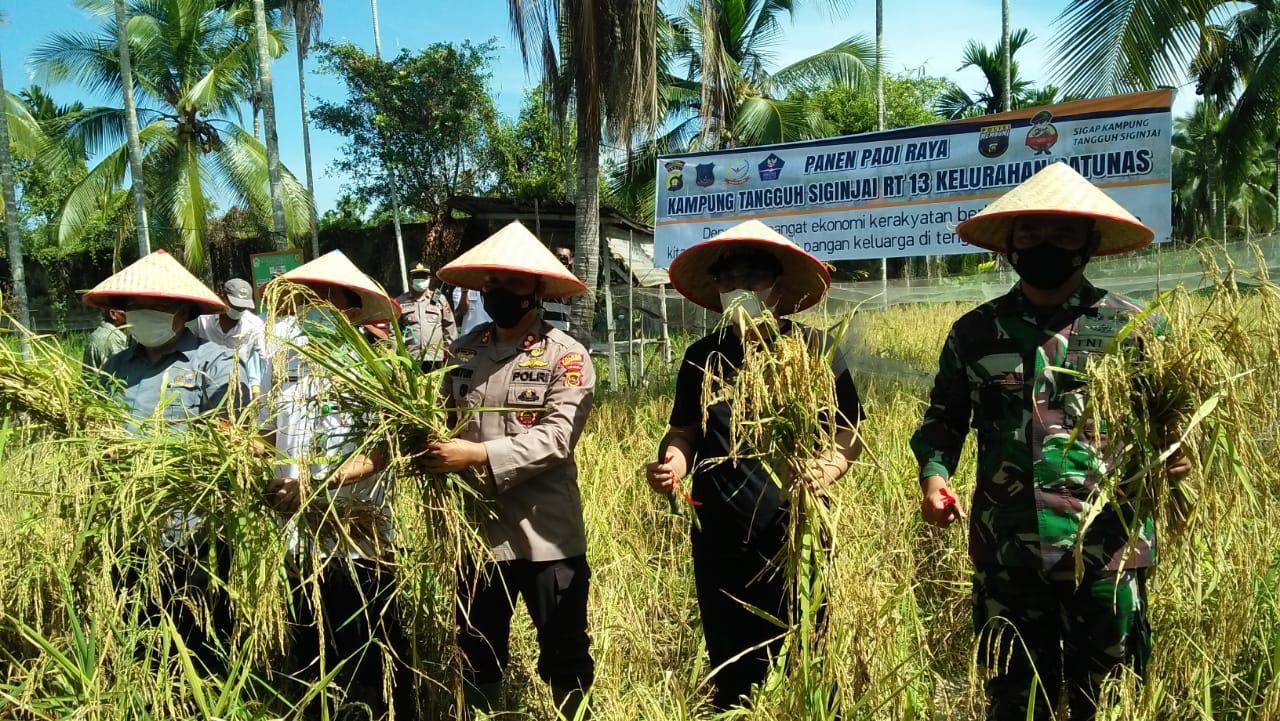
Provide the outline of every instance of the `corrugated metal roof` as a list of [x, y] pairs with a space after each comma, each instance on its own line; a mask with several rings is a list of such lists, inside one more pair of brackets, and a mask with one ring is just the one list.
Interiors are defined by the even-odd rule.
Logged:
[[653, 258], [654, 246], [652, 236], [647, 235], [642, 238], [631, 238], [608, 235], [608, 244], [613, 260], [629, 271], [639, 287], [654, 287], [669, 284], [669, 277], [665, 269], [655, 267]]

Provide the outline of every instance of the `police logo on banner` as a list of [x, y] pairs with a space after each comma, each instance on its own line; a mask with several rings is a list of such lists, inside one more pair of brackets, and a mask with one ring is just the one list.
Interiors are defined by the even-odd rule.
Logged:
[[715, 163], [696, 164], [696, 185], [700, 187], [709, 187], [715, 183], [714, 171]]
[[996, 158], [1001, 156], [1008, 150], [1011, 127], [1010, 123], [986, 126], [981, 127], [979, 136], [978, 149], [981, 155], [987, 158]]
[[665, 162], [666, 178], [666, 187], [668, 192], [675, 192], [683, 189], [684, 185], [683, 175], [684, 161], [675, 160]]

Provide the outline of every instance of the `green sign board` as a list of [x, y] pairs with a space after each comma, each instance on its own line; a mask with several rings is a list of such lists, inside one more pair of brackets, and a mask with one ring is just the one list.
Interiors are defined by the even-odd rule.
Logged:
[[300, 249], [251, 254], [251, 267], [255, 299], [260, 305], [262, 301], [262, 288], [267, 282], [276, 277], [303, 264], [303, 255]]

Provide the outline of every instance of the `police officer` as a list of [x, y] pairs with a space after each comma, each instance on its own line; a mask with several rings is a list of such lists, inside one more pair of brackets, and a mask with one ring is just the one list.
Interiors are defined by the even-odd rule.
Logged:
[[[1133, 301], [1093, 286], [1083, 276], [1090, 257], [1137, 249], [1151, 242], [1154, 232], [1065, 164], [1054, 162], [956, 228], [966, 242], [1005, 255], [1020, 278], [1012, 291], [961, 316], [947, 336], [924, 420], [910, 443], [919, 465], [923, 519], [943, 527], [966, 515], [948, 487], [970, 427], [977, 432], [978, 456], [976, 487], [972, 502], [969, 548], [973, 566], [973, 619], [983, 645], [978, 657], [990, 664], [987, 686], [989, 720], [1027, 719], [1029, 703], [1035, 719], [1051, 719], [1065, 685], [1073, 719], [1094, 719], [1098, 689], [1106, 676], [1122, 665], [1143, 672], [1149, 649], [1145, 579], [1156, 560], [1153, 518], [1130, 518], [1114, 504], [1091, 508], [1099, 467], [1111, 464], [1105, 431], [1073, 432], [1088, 399], [1082, 380], [1057, 369], [1085, 370], [1090, 353], [1105, 347], [1143, 308]], [[1190, 461], [1179, 452], [1169, 458], [1167, 472], [1176, 479], [1190, 472]], [[1078, 547], [1084, 560], [1083, 579], [1075, 576], [1075, 554]], [[1084, 518], [1097, 512], [1085, 533]], [[1125, 529], [1137, 526], [1136, 539]]]
[[[783, 640], [776, 625], [751, 610], [756, 608], [777, 618], [785, 618], [791, 588], [776, 562], [785, 546], [790, 509], [779, 487], [752, 449], [731, 446], [732, 404], [728, 399], [704, 408], [703, 390], [709, 368], [717, 368], [719, 376], [710, 382], [731, 384], [744, 357], [742, 314], [758, 319], [766, 309], [779, 319], [779, 333], [812, 335], [816, 332], [782, 317], [817, 304], [829, 287], [829, 275], [821, 262], [761, 222], [752, 219], [678, 254], [670, 267], [671, 282], [684, 297], [717, 313], [736, 306], [739, 316], [688, 347], [679, 369], [669, 429], [659, 444], [657, 458], [646, 467], [646, 479], [655, 492], [670, 494], [685, 475], [692, 473], [692, 498], [699, 522], [690, 531], [696, 589], [711, 668], [715, 668], [713, 705], [719, 710], [738, 705], [755, 684], [765, 681], [771, 657], [780, 651]], [[846, 471], [862, 448], [855, 429], [864, 415], [851, 374], [838, 353], [834, 374], [839, 415], [836, 447], [824, 449], [826, 455], [810, 469], [809, 485], [825, 489]], [[728, 460], [737, 450], [737, 462]]]
[[545, 322], [539, 311], [539, 299], [579, 294], [586, 289], [522, 224], [514, 222], [438, 271], [443, 282], [480, 291], [490, 321], [453, 342], [448, 363], [457, 364], [446, 380], [448, 403], [460, 409], [499, 408], [507, 410], [469, 413], [459, 437], [429, 445], [427, 469], [432, 472], [470, 471], [492, 507], [484, 529], [493, 553], [491, 559], [476, 559], [462, 572], [457, 620], [468, 706], [487, 711], [499, 702], [503, 671], [509, 660], [509, 626], [517, 596], [523, 597], [539, 639], [538, 675], [550, 685], [558, 709], [567, 719], [586, 711], [584, 696], [595, 678], [587, 626], [587, 605], [590, 573], [574, 449], [591, 407], [596, 376], [585, 348], [568, 335]]
[[420, 362], [425, 372], [438, 367], [448, 346], [457, 337], [453, 310], [440, 288], [430, 288], [431, 270], [420, 262], [409, 271], [411, 291], [396, 298], [402, 312], [401, 325], [406, 333], [405, 346], [410, 355]]

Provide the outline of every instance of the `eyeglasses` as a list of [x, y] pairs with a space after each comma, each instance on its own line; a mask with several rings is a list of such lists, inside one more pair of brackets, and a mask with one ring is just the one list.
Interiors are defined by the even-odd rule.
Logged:
[[567, 266], [572, 264], [572, 257], [566, 254], [557, 254], [556, 256], [559, 261], [563, 264]]

